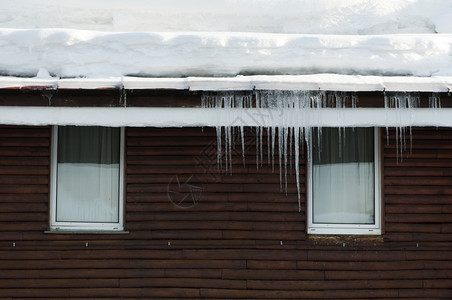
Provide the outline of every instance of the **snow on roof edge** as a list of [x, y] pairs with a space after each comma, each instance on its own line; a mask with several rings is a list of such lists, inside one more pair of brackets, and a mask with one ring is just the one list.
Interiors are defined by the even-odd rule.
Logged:
[[405, 76], [373, 76], [326, 74], [314, 74], [312, 75], [261, 75], [226, 77], [202, 77], [168, 78], [119, 77], [105, 78], [72, 78], [68, 79], [44, 78], [0, 77], [0, 89], [46, 90], [53, 89], [91, 90], [100, 89], [152, 90], [159, 89], [200, 91], [235, 91], [258, 90], [311, 90], [334, 91], [362, 92], [371, 91], [408, 92], [449, 92], [452, 88], [452, 76], [419, 77]]

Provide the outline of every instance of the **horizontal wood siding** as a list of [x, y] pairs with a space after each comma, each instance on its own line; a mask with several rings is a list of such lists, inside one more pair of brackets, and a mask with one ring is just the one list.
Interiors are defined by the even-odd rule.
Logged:
[[0, 126], [0, 238], [1, 242], [12, 237], [21, 238], [23, 234], [41, 234], [47, 227], [49, 204], [50, 145], [50, 127], [24, 127]]
[[283, 185], [281, 190], [277, 155], [274, 172], [267, 163], [266, 146], [262, 147], [264, 164], [256, 166], [255, 136], [247, 133], [245, 166], [243, 166], [239, 142], [233, 154], [232, 175], [218, 173], [215, 130], [210, 128], [161, 129], [153, 128], [127, 128], [126, 133], [126, 181], [125, 226], [129, 234], [44, 234], [48, 228], [50, 127], [0, 127], [0, 298], [5, 299], [63, 299], [107, 298], [140, 299], [160, 298], [175, 299], [318, 299], [322, 298], [333, 299], [452, 299], [452, 252], [450, 230], [449, 168], [447, 164], [450, 131], [444, 130], [414, 130], [412, 153], [398, 163], [393, 130], [388, 145], [384, 136], [383, 150], [384, 214], [385, 233], [382, 238], [356, 237], [314, 237], [306, 235], [305, 197], [306, 187], [305, 159], [301, 158], [301, 209], [300, 213], [294, 175], [288, 177], [287, 196]]
[[[232, 155], [232, 176], [217, 168], [216, 132], [212, 128], [195, 129], [128, 129], [127, 150], [127, 229], [134, 234], [175, 243], [180, 239], [186, 243], [190, 240], [207, 242], [220, 240], [222, 244], [232, 244], [267, 245], [269, 240], [303, 240], [305, 236], [304, 211], [298, 212], [298, 201], [294, 176], [290, 177], [287, 193], [281, 191], [279, 170], [267, 165], [267, 155], [265, 165], [256, 167], [255, 134], [248, 134], [245, 140], [246, 154], [244, 167], [239, 143]], [[222, 157], [223, 165], [226, 157]]]
[[411, 136], [408, 129], [402, 137], [394, 130], [389, 131], [389, 138], [384, 143], [384, 187], [385, 215], [384, 220], [386, 232], [385, 240], [393, 242], [452, 242], [452, 129], [435, 129], [417, 128], [412, 130]]

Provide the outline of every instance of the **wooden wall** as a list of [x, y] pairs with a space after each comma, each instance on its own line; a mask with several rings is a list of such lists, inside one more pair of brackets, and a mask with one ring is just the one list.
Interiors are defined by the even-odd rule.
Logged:
[[375, 238], [359, 237], [312, 237], [305, 234], [305, 173], [302, 159], [302, 205], [299, 213], [293, 175], [289, 178], [288, 191], [280, 193], [279, 169], [264, 164], [256, 169], [254, 135], [246, 139], [246, 164], [243, 168], [239, 151], [235, 152], [233, 175], [219, 174], [216, 168], [216, 132], [210, 128], [177, 129], [127, 128], [127, 146], [125, 226], [128, 234], [56, 234], [44, 233], [48, 228], [50, 138], [51, 130], [47, 127], [0, 127], [0, 299], [99, 298], [147, 299], [152, 298], [271, 299], [362, 299], [367, 298], [452, 299], [452, 198], [450, 185], [452, 165], [452, 130], [414, 129], [412, 153], [406, 151], [398, 161], [394, 131], [390, 131], [389, 144], [383, 136], [384, 236]]
[[404, 134], [404, 139], [400, 139], [400, 133], [392, 129], [389, 133], [391, 143], [384, 142], [384, 170], [385, 222], [386, 230], [385, 241], [398, 242], [452, 242], [452, 129], [417, 129], [413, 130], [411, 141], [408, 128]]

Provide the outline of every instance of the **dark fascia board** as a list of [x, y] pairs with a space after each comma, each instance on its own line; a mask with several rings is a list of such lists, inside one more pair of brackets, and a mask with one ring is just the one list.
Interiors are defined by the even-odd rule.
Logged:
[[[200, 107], [202, 95], [220, 95], [225, 93], [244, 94], [248, 94], [252, 95], [255, 91], [197, 91], [170, 89], [140, 89], [136, 90], [119, 88], [85, 89], [50, 89], [46, 87], [39, 88], [35, 86], [32, 88], [0, 88], [0, 106], [28, 106], [71, 107]], [[397, 94], [393, 92], [387, 93], [380, 91], [370, 91], [366, 92], [339, 92], [352, 94], [358, 97], [357, 107], [384, 107], [384, 103], [385, 95]], [[450, 93], [435, 93], [441, 97], [441, 107], [452, 107], [452, 97]], [[420, 97], [420, 107], [429, 107], [429, 98], [433, 93], [421, 92], [423, 93], [417, 93]], [[334, 91], [325, 91], [325, 93], [337, 93]]]

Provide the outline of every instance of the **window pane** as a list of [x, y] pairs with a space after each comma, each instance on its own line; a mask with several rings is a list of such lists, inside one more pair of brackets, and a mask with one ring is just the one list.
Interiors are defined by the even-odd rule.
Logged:
[[58, 155], [57, 178], [57, 198], [56, 221], [63, 222], [119, 222], [119, 190], [120, 128], [61, 126], [58, 130]]
[[313, 223], [350, 224], [375, 224], [375, 209], [374, 205], [375, 189], [374, 138], [374, 128], [348, 128], [344, 129], [332, 128], [323, 128], [319, 130], [314, 130], [313, 138], [312, 167], [312, 189]]

